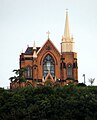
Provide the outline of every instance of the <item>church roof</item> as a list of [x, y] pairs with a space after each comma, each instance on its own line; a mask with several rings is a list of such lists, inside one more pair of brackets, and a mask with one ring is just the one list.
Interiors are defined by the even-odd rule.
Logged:
[[[27, 55], [32, 55], [33, 53], [33, 47], [27, 47], [27, 48], [24, 54]], [[41, 47], [36, 47], [36, 53], [40, 48]]]
[[43, 48], [47, 43], [48, 45], [48, 42], [52, 44], [52, 45], [55, 49], [60, 56], [60, 54], [58, 50], [50, 39], [48, 38], [46, 42], [44, 44], [39, 50], [37, 53], [38, 55], [39, 53]]

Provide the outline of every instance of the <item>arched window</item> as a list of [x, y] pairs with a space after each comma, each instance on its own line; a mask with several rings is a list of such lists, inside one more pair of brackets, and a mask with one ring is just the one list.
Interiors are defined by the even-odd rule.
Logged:
[[43, 75], [45, 78], [50, 70], [50, 74], [52, 75], [53, 78], [55, 75], [55, 70], [54, 72], [55, 67], [54, 60], [52, 56], [50, 55], [48, 55], [44, 58], [43, 63]]
[[27, 67], [26, 70], [25, 74], [26, 78], [32, 78], [32, 68], [31, 67]]
[[67, 67], [67, 76], [68, 78], [72, 78], [73, 77], [72, 72], [72, 65], [70, 63]]

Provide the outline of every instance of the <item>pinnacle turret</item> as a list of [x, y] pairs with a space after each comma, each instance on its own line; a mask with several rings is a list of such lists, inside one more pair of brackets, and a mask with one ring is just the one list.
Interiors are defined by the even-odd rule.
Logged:
[[33, 49], [33, 57], [34, 59], [37, 58], [37, 55], [35, 42], [34, 40]]

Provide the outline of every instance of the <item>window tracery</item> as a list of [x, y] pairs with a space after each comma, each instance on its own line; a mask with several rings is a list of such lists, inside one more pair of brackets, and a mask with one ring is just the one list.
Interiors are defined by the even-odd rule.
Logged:
[[52, 76], [53, 78], [55, 75], [55, 69], [54, 71], [55, 66], [53, 57], [50, 55], [48, 55], [44, 58], [43, 63], [43, 76], [46, 77], [49, 71]]

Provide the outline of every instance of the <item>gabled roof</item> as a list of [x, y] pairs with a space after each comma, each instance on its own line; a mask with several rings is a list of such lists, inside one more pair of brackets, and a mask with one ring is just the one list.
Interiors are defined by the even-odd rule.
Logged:
[[60, 56], [60, 53], [51, 40], [48, 38], [48, 39], [44, 44], [38, 51], [37, 54], [41, 53], [40, 52], [47, 43], [48, 42], [50, 42], [55, 49], [59, 54]]
[[[33, 47], [27, 47], [27, 48], [24, 54], [27, 55], [33, 55]], [[40, 47], [36, 47], [36, 52], [39, 52], [37, 51], [41, 48]]]

